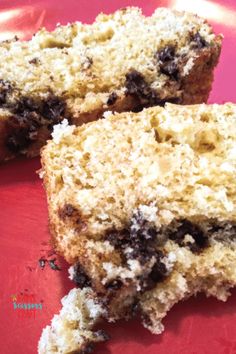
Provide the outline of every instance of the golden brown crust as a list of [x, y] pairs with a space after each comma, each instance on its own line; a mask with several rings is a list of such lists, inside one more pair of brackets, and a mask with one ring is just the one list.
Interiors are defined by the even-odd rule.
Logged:
[[14, 155], [11, 153], [10, 153], [5, 144], [5, 140], [8, 134], [7, 123], [6, 124], [7, 117], [0, 117], [0, 138], [1, 136], [0, 143], [0, 161], [11, 159]]
[[139, 102], [137, 98], [131, 96], [127, 96], [124, 94], [119, 95], [121, 96], [117, 96], [117, 98], [114, 104], [107, 106], [109, 105], [102, 105], [98, 108], [90, 112], [81, 113], [75, 112], [73, 114], [71, 119], [71, 123], [76, 125], [77, 126], [97, 120], [103, 117], [103, 113], [107, 111], [111, 111], [120, 113], [122, 112], [129, 111], [133, 111], [139, 104]]
[[194, 63], [194, 65], [188, 75], [184, 79], [182, 84], [183, 94], [183, 99], [184, 104], [198, 104], [202, 103], [207, 102], [208, 97], [211, 90], [214, 75], [213, 71], [214, 67], [218, 64], [219, 59], [221, 50], [221, 44], [222, 40], [221, 36], [217, 36], [216, 41], [214, 46], [206, 48], [200, 52]]

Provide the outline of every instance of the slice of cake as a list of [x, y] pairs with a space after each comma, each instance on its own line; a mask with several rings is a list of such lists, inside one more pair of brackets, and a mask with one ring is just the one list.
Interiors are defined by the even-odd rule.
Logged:
[[9, 159], [20, 154], [31, 156], [37, 155], [40, 148], [50, 136], [53, 126], [66, 117], [70, 123], [77, 125], [100, 118], [105, 110], [122, 111], [140, 111], [143, 107], [162, 105], [166, 102], [185, 104], [206, 102], [213, 79], [213, 70], [219, 58], [222, 37], [214, 34], [211, 27], [206, 22], [195, 15], [163, 8], [157, 9], [151, 17], [143, 16], [140, 9], [132, 7], [120, 10], [110, 15], [100, 14], [92, 25], [84, 25], [79, 22], [56, 28], [54, 32], [48, 32], [43, 28], [29, 42], [14, 40], [0, 43], [0, 160]]
[[236, 284], [236, 127], [236, 104], [181, 106], [169, 104], [164, 107], [148, 108], [139, 113], [106, 114], [106, 118], [80, 127], [68, 126], [65, 121], [54, 129], [53, 138], [42, 151], [43, 174], [48, 201], [51, 230], [56, 249], [72, 265], [71, 276], [80, 288], [91, 286], [107, 307], [107, 318], [114, 319], [128, 315], [140, 307], [146, 326], [156, 333], [162, 330], [160, 320], [174, 303], [199, 291], [226, 300], [228, 289]]
[[96, 298], [92, 289], [87, 287], [82, 290], [78, 289], [72, 289], [67, 296], [62, 299], [62, 304], [63, 306], [59, 314], [54, 316], [51, 323], [51, 326], [47, 326], [43, 331], [38, 346], [38, 353], [41, 354], [65, 354], [78, 353], [80, 354], [91, 353], [93, 347], [93, 343], [106, 340], [109, 338], [103, 330], [92, 331], [92, 329], [97, 322], [104, 314], [104, 309], [96, 302]]

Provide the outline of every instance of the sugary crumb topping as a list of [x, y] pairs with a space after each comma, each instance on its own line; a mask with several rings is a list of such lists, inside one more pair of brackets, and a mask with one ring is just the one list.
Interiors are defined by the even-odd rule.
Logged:
[[158, 208], [153, 204], [150, 205], [141, 205], [140, 204], [139, 209], [143, 215], [143, 216], [147, 221], [156, 223]]
[[75, 128], [75, 126], [69, 124], [67, 119], [65, 119], [59, 124], [55, 125], [53, 129], [52, 136], [54, 143], [58, 144], [61, 142], [62, 138], [64, 138], [69, 135], [72, 134]]

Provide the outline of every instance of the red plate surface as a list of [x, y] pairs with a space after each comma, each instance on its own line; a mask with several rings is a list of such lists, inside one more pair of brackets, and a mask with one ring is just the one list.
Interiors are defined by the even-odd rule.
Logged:
[[[39, 158], [31, 160], [15, 160], [0, 166], [0, 316], [0, 354], [33, 354], [37, 352], [37, 343], [43, 328], [60, 308], [60, 299], [74, 286], [67, 278], [67, 264], [61, 259], [56, 257], [62, 271], [52, 270], [47, 263], [43, 270], [38, 265], [38, 260], [42, 255], [52, 260], [55, 255], [50, 255], [49, 236], [47, 220], [47, 208], [44, 190], [36, 172], [40, 167]], [[6, 1], [0, 0], [0, 39], [5, 39], [16, 34], [21, 38], [28, 38], [42, 25], [52, 30], [58, 21], [63, 24], [76, 20], [91, 22], [100, 11], [108, 13], [128, 5], [134, 5], [142, 7], [145, 14], [150, 14], [157, 6], [170, 6], [190, 10], [208, 18], [214, 26], [217, 32], [222, 32], [225, 37], [220, 63], [216, 71], [213, 89], [209, 101], [220, 103], [227, 101], [236, 101], [236, 94], [234, 88], [234, 81], [236, 77], [236, 54], [234, 48], [236, 37], [236, 0], [226, 1], [186, 0], [161, 1], [101, 0], [97, 1], [79, 0]], [[201, 295], [175, 306], [164, 321], [166, 329], [162, 335], [154, 336], [144, 329], [138, 321], [122, 322], [112, 325], [104, 325], [112, 338], [110, 342], [98, 345], [95, 352], [99, 354], [132, 354], [165, 354], [231, 354], [236, 353], [236, 290], [225, 305], [212, 298], [208, 299]], [[42, 309], [38, 308], [34, 311], [13, 309], [16, 299], [24, 302], [42, 304]], [[24, 318], [18, 315], [24, 313]]]

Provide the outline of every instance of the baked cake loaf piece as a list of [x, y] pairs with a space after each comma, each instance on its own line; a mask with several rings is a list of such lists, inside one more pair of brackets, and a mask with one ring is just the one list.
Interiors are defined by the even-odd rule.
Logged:
[[236, 104], [182, 106], [167, 104], [165, 108], [159, 107], [148, 108], [139, 113], [105, 114], [106, 118], [80, 127], [68, 126], [66, 122], [55, 127], [53, 138], [42, 151], [43, 176], [48, 199], [51, 230], [56, 249], [69, 263], [74, 264], [71, 275], [79, 287], [91, 286], [106, 304], [109, 320], [128, 315], [136, 308], [140, 307], [147, 327], [156, 333], [162, 330], [161, 319], [172, 305], [181, 299], [199, 291], [226, 300], [228, 289], [236, 284], [236, 182], [235, 178], [236, 164]]
[[38, 349], [39, 354], [62, 354], [81, 353], [79, 354], [91, 353], [93, 343], [106, 340], [109, 338], [104, 331], [98, 330], [93, 332], [92, 329], [96, 323], [104, 314], [104, 309], [96, 302], [96, 298], [92, 289], [87, 287], [82, 290], [78, 289], [72, 289], [67, 296], [62, 299], [62, 304], [63, 306], [59, 314], [54, 316], [52, 320], [51, 326], [47, 326], [43, 331], [39, 342]]
[[211, 27], [202, 19], [194, 15], [163, 8], [157, 9], [151, 17], [142, 16], [140, 9], [132, 7], [120, 10], [110, 15], [100, 14], [92, 25], [84, 25], [79, 22], [59, 27], [53, 32], [48, 32], [44, 29], [35, 34], [30, 41], [5, 41], [0, 44], [0, 56], [1, 60], [0, 79], [0, 160], [9, 159], [20, 154], [31, 156], [37, 155], [40, 148], [50, 136], [52, 127], [66, 117], [70, 123], [77, 125], [100, 118], [105, 110], [122, 111], [138, 111], [145, 107], [159, 105], [169, 102], [182, 104], [201, 103], [207, 100], [213, 78], [213, 71], [220, 53], [222, 37], [214, 34]]

